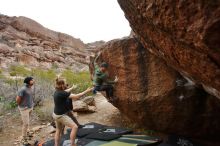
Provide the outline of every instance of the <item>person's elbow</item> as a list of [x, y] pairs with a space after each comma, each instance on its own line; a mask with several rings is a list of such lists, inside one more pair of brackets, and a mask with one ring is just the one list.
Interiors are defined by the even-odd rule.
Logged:
[[21, 97], [19, 96], [17, 96], [16, 98], [16, 102], [19, 106], [21, 102]]

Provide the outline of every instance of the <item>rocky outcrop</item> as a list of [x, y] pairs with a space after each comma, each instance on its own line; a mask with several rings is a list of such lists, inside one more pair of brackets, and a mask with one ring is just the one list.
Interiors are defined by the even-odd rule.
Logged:
[[97, 53], [98, 52], [100, 47], [106, 43], [107, 42], [100, 40], [102, 41], [97, 41], [89, 43], [86, 44], [87, 48], [86, 46], [86, 50], [88, 50], [90, 52]]
[[[188, 136], [207, 139], [208, 138], [218, 139], [217, 133], [220, 131], [219, 121], [220, 122], [219, 114], [220, 106], [220, 100], [206, 93], [201, 86], [194, 84], [190, 79], [183, 77], [176, 71], [172, 68], [168, 66], [164, 60], [152, 54], [146, 49], [134, 38], [127, 38], [125, 39], [110, 41], [100, 48], [102, 51], [100, 56], [98, 59], [98, 63], [105, 62], [109, 63], [109, 75], [114, 78], [115, 74], [119, 77], [119, 81], [115, 86], [114, 96], [119, 99], [112, 104], [115, 106], [132, 120], [142, 127], [149, 129], [167, 133], [173, 133]], [[93, 67], [91, 62], [90, 67], [92, 73], [93, 71]]]
[[50, 30], [44, 27], [40, 24], [28, 18], [24, 17], [9, 17], [4, 15], [0, 15], [0, 59], [1, 67], [6, 68], [11, 64], [16, 62], [31, 66], [32, 67], [42, 67], [47, 69], [52, 67], [67, 68], [67, 67], [77, 71], [84, 70], [88, 70], [87, 65], [89, 61], [88, 59], [91, 54], [90, 52], [86, 50], [86, 45], [80, 40], [66, 34]]
[[74, 101], [73, 102], [73, 111], [76, 112], [96, 112], [95, 100], [93, 96], [88, 96], [80, 100]]
[[206, 90], [207, 91], [220, 99], [220, 49], [219, 51], [220, 43], [220, 1], [196, 1], [186, 0], [182, 1], [174, 0], [170, 1], [138, 0], [118, 0], [119, 3], [123, 11], [137, 37], [147, 50], [159, 57], [165, 60], [167, 64], [168, 64], [186, 76], [192, 79], [199, 84], [203, 85]]

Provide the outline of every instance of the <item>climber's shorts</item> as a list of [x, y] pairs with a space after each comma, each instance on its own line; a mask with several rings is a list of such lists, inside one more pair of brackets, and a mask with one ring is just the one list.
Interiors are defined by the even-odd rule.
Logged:
[[56, 128], [59, 130], [61, 130], [65, 127], [63, 126], [71, 127], [76, 124], [74, 122], [69, 116], [68, 116], [65, 114], [61, 115], [57, 115], [54, 113], [53, 112], [53, 117], [55, 121], [56, 125]]

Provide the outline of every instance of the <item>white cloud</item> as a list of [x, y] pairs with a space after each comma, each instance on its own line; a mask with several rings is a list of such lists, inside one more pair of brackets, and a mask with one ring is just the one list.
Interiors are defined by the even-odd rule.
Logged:
[[35, 20], [50, 29], [66, 33], [81, 39], [85, 42], [90, 42], [94, 41], [103, 40], [107, 41], [116, 38], [118, 38], [129, 35], [130, 31], [130, 28], [128, 23], [124, 16], [123, 12], [120, 8], [116, 0], [2, 0], [0, 6], [1, 13], [6, 15], [13, 16], [25, 16]]

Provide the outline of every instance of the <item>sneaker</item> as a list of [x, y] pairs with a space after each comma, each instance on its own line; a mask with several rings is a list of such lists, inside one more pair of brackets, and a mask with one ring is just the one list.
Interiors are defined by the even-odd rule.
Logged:
[[24, 145], [28, 145], [29, 144], [28, 141], [27, 137], [23, 137], [21, 140], [21, 144]]
[[29, 137], [33, 137], [34, 133], [33, 131], [29, 131], [28, 133], [27, 131], [27, 136]]

